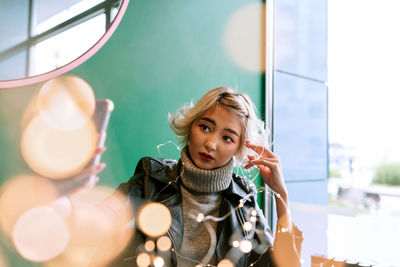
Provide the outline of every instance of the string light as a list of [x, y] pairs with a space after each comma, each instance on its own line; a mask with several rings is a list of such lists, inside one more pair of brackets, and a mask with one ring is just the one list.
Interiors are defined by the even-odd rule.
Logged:
[[197, 222], [201, 222], [204, 218], [204, 214], [203, 213], [199, 213], [197, 216]]
[[[267, 190], [265, 186], [257, 186], [254, 182], [260, 174], [259, 169], [255, 175], [251, 174], [245, 174], [244, 169], [240, 166], [238, 171], [242, 173], [242, 176], [237, 176], [235, 173], [234, 176], [239, 177], [249, 192], [246, 196], [239, 200], [238, 205], [232, 210], [226, 214], [220, 217], [216, 217], [209, 215], [206, 216], [202, 213], [197, 214], [196, 220], [200, 223], [210, 220], [217, 222], [223, 221], [230, 216], [234, 212], [243, 207], [247, 200], [259, 193], [265, 192], [265, 194], [273, 196], [274, 194], [283, 204], [289, 213], [290, 212], [280, 194], [271, 189]], [[262, 255], [269, 249], [270, 245], [264, 241], [254, 247], [252, 242], [248, 239], [236, 240], [232, 241], [232, 246], [239, 249], [242, 253], [248, 253], [252, 250], [257, 248], [259, 258], [248, 266], [252, 266], [260, 260]], [[262, 236], [265, 232], [255, 229], [254, 224], [257, 220], [257, 211], [254, 209], [250, 209], [249, 216], [250, 216], [249, 221], [244, 223], [242, 226], [245, 231], [252, 232], [245, 237], [252, 239], [255, 233]], [[158, 198], [159, 194], [172, 184], [177, 182], [182, 176], [185, 168], [181, 168], [181, 172], [176, 179], [168, 182], [166, 186], [159, 191], [155, 198], [156, 199]], [[195, 267], [210, 266], [213, 266], [209, 264], [202, 264], [201, 262], [191, 259], [179, 254], [174, 248], [170, 249], [179, 257], [198, 263]], [[180, 151], [180, 147], [171, 141], [166, 142], [157, 146], [157, 150], [161, 155], [160, 148], [168, 144], [172, 144]], [[234, 266], [234, 264], [230, 265], [220, 265], [220, 263], [228, 263], [221, 261], [217, 267]], [[155, 267], [160, 267], [164, 265], [164, 260], [162, 265], [156, 266], [155, 259], [153, 263]], [[263, 159], [261, 155], [259, 155], [255, 160]], [[283, 228], [280, 230], [284, 231], [287, 229]], [[184, 162], [180, 163], [184, 166]]]
[[154, 241], [150, 240], [146, 241], [146, 242], [144, 246], [146, 251], [150, 252], [154, 250], [155, 249], [155, 245]]
[[249, 253], [252, 249], [252, 244], [250, 240], [244, 240], [240, 241], [240, 243], [239, 248], [241, 252], [245, 253]]
[[243, 229], [246, 231], [251, 231], [253, 227], [251, 222], [245, 222], [243, 225]]
[[165, 263], [163, 258], [159, 256], [157, 256], [154, 260], [153, 265], [154, 263], [154, 267], [160, 267], [164, 266]]
[[150, 265], [151, 263], [151, 259], [149, 254], [145, 253], [140, 253], [137, 258], [136, 261], [138, 266], [141, 267], [146, 267]]

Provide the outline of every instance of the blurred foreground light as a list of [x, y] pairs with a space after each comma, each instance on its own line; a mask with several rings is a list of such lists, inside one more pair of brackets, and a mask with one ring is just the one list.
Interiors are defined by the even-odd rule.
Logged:
[[160, 237], [157, 241], [157, 246], [158, 250], [163, 251], [163, 252], [168, 251], [171, 247], [172, 244], [170, 238], [166, 236], [164, 236]]
[[234, 264], [228, 259], [224, 259], [222, 260], [218, 263], [217, 267], [234, 267]]
[[225, 46], [233, 60], [239, 65], [247, 70], [256, 71], [265, 71], [265, 5], [261, 3], [252, 3], [243, 7], [233, 14], [229, 20], [226, 27], [224, 37], [224, 42]]
[[77, 247], [73, 246], [69, 243], [62, 253], [58, 256], [44, 263], [43, 266], [48, 267], [85, 267], [89, 266], [92, 261], [93, 254], [96, 252], [97, 248], [95, 247]]
[[241, 252], [245, 253], [249, 253], [252, 249], [252, 245], [251, 241], [247, 240], [244, 240], [240, 241], [240, 243], [239, 248]]
[[146, 251], [150, 252], [154, 250], [155, 249], [155, 245], [154, 241], [150, 240], [146, 241], [144, 246]]
[[98, 247], [92, 259], [92, 266], [105, 266], [124, 250], [133, 236], [133, 228], [127, 224], [132, 220], [133, 208], [127, 200], [127, 196], [108, 187], [99, 186], [89, 190], [84, 190], [74, 194], [70, 198], [74, 208], [73, 216], [79, 224], [71, 229], [71, 236], [70, 245], [78, 247]]
[[149, 255], [150, 254], [144, 253], [140, 253], [137, 258], [136, 260], [138, 267], [146, 267], [150, 265], [151, 263], [151, 259]]
[[13, 241], [18, 252], [25, 258], [32, 261], [39, 262], [46, 261], [59, 255], [65, 248], [69, 240], [69, 232], [67, 226], [63, 220], [52, 208], [44, 206], [40, 206], [27, 211], [18, 219], [13, 231]]
[[165, 262], [163, 258], [159, 256], [157, 256], [154, 260], [153, 265], [154, 263], [154, 267], [160, 267], [164, 266]]
[[4, 184], [0, 191], [0, 224], [4, 233], [11, 235], [15, 224], [20, 216], [26, 211], [34, 207], [46, 205], [57, 198], [57, 193], [54, 187], [48, 180], [35, 176], [28, 175], [24, 176], [21, 175], [10, 179]]
[[162, 204], [158, 203], [149, 203], [142, 207], [138, 214], [137, 222], [139, 227], [142, 232], [151, 237], [156, 237], [165, 234], [168, 230], [170, 228], [172, 219], [169, 211], [167, 207]]
[[50, 80], [43, 84], [38, 94], [37, 101], [37, 105], [40, 116], [48, 125], [54, 128], [62, 130], [72, 130], [80, 128], [85, 125], [88, 120], [91, 119], [95, 109], [95, 97], [92, 89], [87, 82], [80, 78], [75, 76], [61, 76]]
[[253, 227], [252, 228], [252, 223], [248, 222], [245, 222], [243, 225], [243, 229], [246, 231], [251, 231]]
[[98, 136], [94, 123], [90, 120], [81, 128], [70, 131], [59, 130], [48, 126], [40, 117], [35, 117], [28, 124], [23, 133], [21, 140], [21, 148], [22, 154], [26, 162], [34, 171], [43, 176], [56, 179], [60, 179], [72, 176], [80, 172], [91, 159], [93, 156], [96, 148]]

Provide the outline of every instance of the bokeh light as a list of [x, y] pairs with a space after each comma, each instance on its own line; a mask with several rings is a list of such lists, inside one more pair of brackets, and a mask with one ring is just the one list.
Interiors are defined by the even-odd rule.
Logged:
[[35, 176], [25, 175], [27, 176], [22, 175], [10, 179], [4, 184], [0, 191], [0, 225], [3, 232], [10, 236], [15, 224], [20, 216], [26, 211], [34, 207], [48, 204], [57, 198], [57, 193], [53, 185], [48, 180]]
[[165, 236], [161, 236], [157, 241], [157, 247], [159, 251], [164, 251], [162, 252], [168, 251], [171, 247], [172, 243], [169, 237]]
[[154, 267], [160, 267], [164, 266], [165, 262], [163, 258], [159, 256], [155, 257], [153, 264], [154, 264]]
[[43, 262], [55, 257], [61, 253], [65, 248], [69, 240], [69, 233], [67, 225], [59, 215], [52, 208], [45, 206], [40, 206], [31, 209], [22, 214], [15, 225], [12, 236], [14, 244], [19, 253], [26, 259], [37, 262]]
[[144, 247], [146, 251], [150, 252], [154, 250], [155, 248], [155, 244], [153, 240], [149, 240], [145, 242]]
[[156, 237], [165, 234], [168, 230], [170, 228], [172, 219], [169, 211], [167, 207], [162, 204], [158, 203], [149, 203], [142, 207], [138, 214], [137, 222], [139, 227], [142, 232], [151, 237]]
[[218, 263], [217, 267], [234, 267], [234, 264], [228, 259], [224, 259], [222, 260]]
[[150, 265], [151, 263], [151, 259], [149, 254], [145, 253], [140, 253], [137, 258], [136, 260], [138, 267], [146, 267]]
[[230, 17], [225, 30], [224, 39], [224, 45], [232, 58], [237, 64], [246, 69], [253, 71], [265, 71], [265, 5], [261, 3], [251, 3], [241, 8]]
[[244, 240], [240, 241], [240, 243], [239, 248], [241, 252], [245, 253], [249, 253], [252, 249], [252, 244], [250, 240]]
[[245, 222], [243, 225], [243, 229], [246, 231], [251, 231], [253, 227], [251, 222]]
[[[71, 236], [70, 245], [76, 247], [98, 247], [92, 259], [92, 266], [106, 266], [109, 262], [123, 251], [129, 243], [133, 235], [133, 229], [128, 223], [132, 218], [133, 209], [130, 203], [127, 199], [125, 195], [108, 187], [103, 186], [99, 186], [89, 190], [84, 190], [74, 194], [70, 198], [74, 208], [73, 216], [75, 221], [79, 222], [76, 226], [71, 228]], [[69, 255], [62, 255], [66, 257]]]
[[97, 143], [98, 135], [94, 123], [90, 120], [81, 128], [70, 131], [59, 130], [48, 126], [40, 117], [35, 117], [29, 122], [22, 135], [21, 142], [21, 148], [22, 154], [26, 162], [34, 171], [43, 176], [56, 179], [60, 179], [72, 176], [80, 172], [91, 159], [94, 155]]
[[67, 76], [61, 76], [50, 80], [43, 84], [39, 91], [37, 100], [38, 110], [41, 118], [50, 126], [60, 130], [72, 130], [80, 128], [85, 125], [87, 121], [91, 119], [95, 109], [95, 97], [92, 89], [87, 82], [78, 77], [69, 75]]

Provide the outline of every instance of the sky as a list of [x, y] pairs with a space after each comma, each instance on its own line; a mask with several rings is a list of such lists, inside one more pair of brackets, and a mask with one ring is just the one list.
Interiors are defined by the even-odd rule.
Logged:
[[329, 134], [330, 142], [338, 142], [348, 147], [355, 148], [371, 162], [394, 161], [400, 161], [400, 47], [400, 36], [399, 32], [400, 18], [400, 1], [396, 0], [328, 0], [328, 77], [329, 99]]

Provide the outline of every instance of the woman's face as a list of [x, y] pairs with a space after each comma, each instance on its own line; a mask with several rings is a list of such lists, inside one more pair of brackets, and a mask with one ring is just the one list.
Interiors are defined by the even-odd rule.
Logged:
[[237, 153], [240, 147], [240, 143], [242, 132], [242, 127], [240, 118], [233, 112], [221, 106], [215, 106], [209, 110], [192, 124], [189, 146], [189, 153], [196, 166], [203, 169], [214, 169], [223, 166], [229, 161], [231, 157]]

